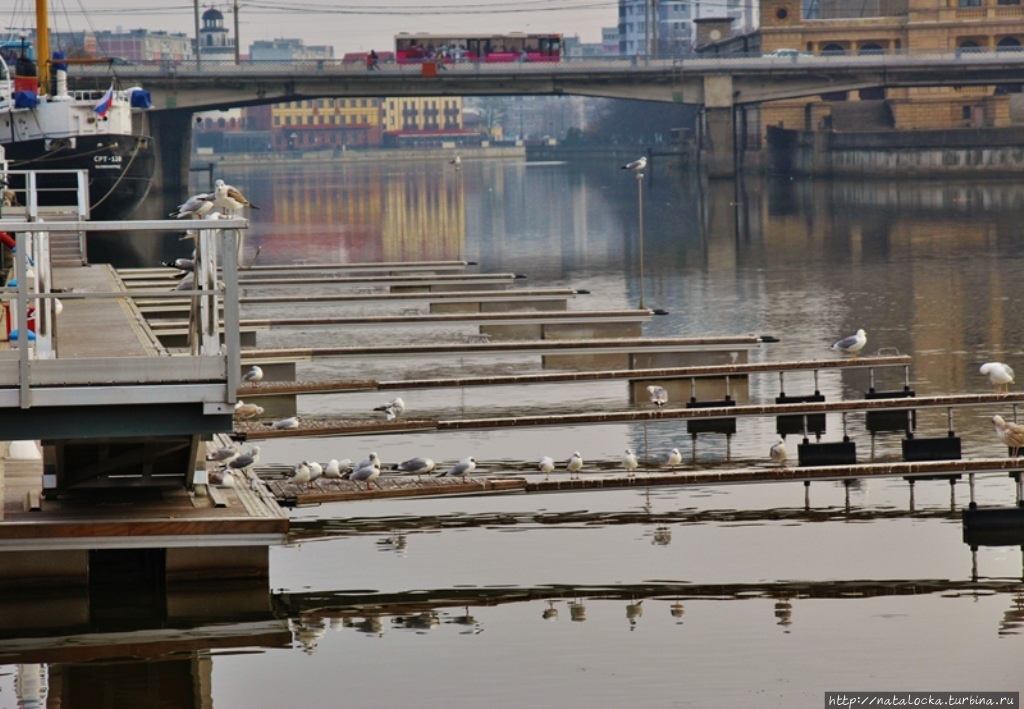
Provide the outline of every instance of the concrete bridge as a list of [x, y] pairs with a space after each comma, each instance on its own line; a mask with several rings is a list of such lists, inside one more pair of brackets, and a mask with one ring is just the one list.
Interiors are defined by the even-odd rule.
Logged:
[[71, 78], [71, 88], [106, 88], [113, 73], [123, 86], [141, 85], [153, 94], [154, 108], [149, 114], [152, 133], [158, 141], [159, 181], [165, 189], [187, 184], [191, 118], [193, 112], [329, 97], [568, 95], [680, 103], [703, 106], [708, 140], [704, 160], [710, 176], [734, 175], [735, 107], [826, 93], [877, 88], [990, 85], [1021, 82], [1024, 77], [1024, 52], [953, 51], [941, 53], [870, 54], [858, 56], [828, 55], [696, 57], [681, 59], [647, 59], [641, 58], [569, 60], [558, 63], [453, 63], [429, 77], [420, 65], [382, 64], [380, 71], [368, 71], [363, 63], [328, 60], [293, 62], [201, 63], [142, 63], [108, 67], [76, 67]]

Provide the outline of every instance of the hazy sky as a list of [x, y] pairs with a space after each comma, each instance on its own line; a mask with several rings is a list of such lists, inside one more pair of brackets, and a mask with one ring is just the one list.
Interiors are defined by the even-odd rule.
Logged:
[[[583, 42], [599, 43], [601, 27], [617, 26], [618, 0], [377, 0], [238, 0], [243, 54], [254, 39], [300, 38], [308, 45], [334, 45], [336, 57], [350, 51], [392, 48], [395, 34], [402, 31], [411, 32], [558, 32], [569, 36], [578, 35]], [[126, 30], [142, 28], [194, 34], [194, 3], [178, 0], [50, 0], [51, 27], [59, 31], [71, 29]], [[13, 10], [0, 10], [4, 28], [25, 26], [32, 0], [15, 0]], [[225, 27], [232, 28], [232, 2], [200, 2], [200, 13], [213, 6], [225, 14]]]

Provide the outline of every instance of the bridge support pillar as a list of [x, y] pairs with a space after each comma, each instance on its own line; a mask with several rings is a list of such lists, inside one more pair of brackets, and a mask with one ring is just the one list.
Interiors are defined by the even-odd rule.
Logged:
[[736, 175], [736, 155], [735, 122], [733, 99], [733, 84], [732, 77], [728, 75], [715, 75], [704, 78], [704, 95], [705, 105], [704, 118], [705, 136], [701, 149], [704, 153], [701, 160], [709, 178], [730, 178]]
[[188, 190], [191, 147], [191, 135], [193, 111], [184, 109], [155, 111], [148, 113], [150, 134], [155, 141], [156, 166], [151, 191], [168, 193], [183, 197]]

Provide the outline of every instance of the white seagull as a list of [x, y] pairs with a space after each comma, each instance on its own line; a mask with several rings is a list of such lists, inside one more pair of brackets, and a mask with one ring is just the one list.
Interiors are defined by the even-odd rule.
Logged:
[[223, 179], [218, 179], [215, 183], [214, 204], [222, 209], [233, 212], [238, 211], [245, 207], [255, 209], [259, 209], [256, 205], [252, 204], [239, 190], [232, 186], [225, 183]]
[[237, 449], [229, 447], [224, 447], [216, 450], [206, 456], [206, 461], [213, 461], [226, 464], [231, 460], [239, 456], [239, 452]]
[[342, 470], [351, 466], [351, 462], [348, 458], [341, 462], [337, 459], [330, 459], [324, 469], [323, 474], [325, 478], [332, 479], [339, 479], [343, 477]]
[[454, 165], [456, 169], [459, 169], [461, 165], [461, 157], [457, 154], [454, 158], [449, 161], [450, 164]]
[[445, 472], [440, 476], [455, 477], [464, 477], [470, 475], [476, 467], [477, 463], [474, 457], [470, 456], [462, 459]]
[[569, 473], [571, 480], [575, 475], [577, 477], [584, 464], [584, 462], [579, 452], [574, 452], [566, 465], [566, 469]]
[[208, 479], [210, 484], [219, 487], [232, 487], [236, 484], [234, 478], [230, 470], [224, 469], [223, 470], [211, 471]]
[[1006, 364], [1001, 362], [990, 362], [983, 364], [980, 368], [980, 373], [987, 376], [995, 388], [995, 394], [1009, 395], [1009, 386], [1014, 383], [1015, 374], [1012, 368]]
[[668, 401], [668, 392], [663, 386], [651, 385], [646, 388], [650, 397], [650, 401], [658, 407], [663, 407]]
[[380, 466], [380, 462], [378, 454], [375, 452], [371, 452], [367, 458], [359, 462], [355, 467], [356, 470], [374, 465]]
[[178, 219], [187, 218], [197, 219], [201, 218], [209, 212], [214, 209], [214, 194], [210, 193], [201, 193], [189, 197], [185, 202], [181, 204], [172, 212], [167, 216]]
[[323, 466], [319, 463], [314, 461], [308, 463], [310, 470], [310, 474], [311, 482], [316, 480], [322, 476], [324, 471]]
[[298, 486], [306, 486], [307, 490], [311, 485], [311, 470], [306, 460], [304, 460], [299, 464], [293, 467], [290, 477], [292, 483]]
[[627, 472], [628, 477], [634, 477], [634, 472], [638, 466], [638, 461], [634, 449], [630, 448], [627, 448], [622, 457], [622, 463], [624, 468]]
[[553, 459], [549, 456], [543, 456], [538, 463], [538, 471], [545, 473], [545, 479], [549, 479], [549, 474], [555, 470], [555, 464]]
[[646, 168], [647, 163], [647, 159], [645, 155], [640, 158], [621, 166], [621, 169], [625, 169], [639, 172]]
[[776, 443], [771, 446], [769, 454], [771, 462], [775, 463], [781, 466], [785, 465], [788, 456], [785, 441], [780, 438]]
[[294, 416], [272, 422], [268, 426], [275, 430], [291, 430], [299, 428], [300, 423], [298, 416]]
[[250, 370], [243, 375], [242, 380], [254, 386], [263, 379], [264, 373], [262, 369], [257, 365], [253, 365]]
[[682, 455], [678, 448], [672, 448], [667, 457], [667, 463], [672, 470], [678, 465], [682, 462]]
[[393, 420], [405, 411], [405, 405], [403, 400], [400, 396], [382, 405], [375, 407], [373, 411], [380, 411], [385, 413], [387, 420]]
[[834, 343], [831, 347], [832, 350], [839, 350], [855, 357], [857, 354], [866, 344], [867, 339], [865, 330], [858, 328], [856, 334], [842, 339]]

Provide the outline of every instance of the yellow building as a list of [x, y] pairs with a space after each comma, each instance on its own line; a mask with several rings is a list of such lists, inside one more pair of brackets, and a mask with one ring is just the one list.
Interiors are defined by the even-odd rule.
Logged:
[[394, 145], [412, 142], [424, 144], [456, 139], [467, 134], [463, 121], [463, 98], [455, 96], [439, 96], [435, 97], [401, 97], [384, 99], [381, 114], [382, 126], [386, 142]]
[[[874, 52], [924, 54], [930, 51], [1021, 51], [1024, 44], [1024, 16], [1020, 0], [819, 0], [816, 19], [803, 18], [800, 0], [761, 0], [761, 24], [762, 50], [765, 54], [784, 48], [820, 54], [861, 54]], [[836, 129], [841, 130], [936, 130], [967, 127], [1003, 127], [1024, 123], [1024, 101], [1020, 84], [984, 87], [947, 87], [840, 92], [815, 98], [775, 102], [761, 106], [761, 135], [768, 125], [800, 130]]]
[[372, 98], [319, 98], [276, 104], [271, 107], [271, 126], [274, 148], [278, 150], [306, 150], [336, 148], [344, 146], [379, 146], [381, 142], [381, 123], [380, 100]]

